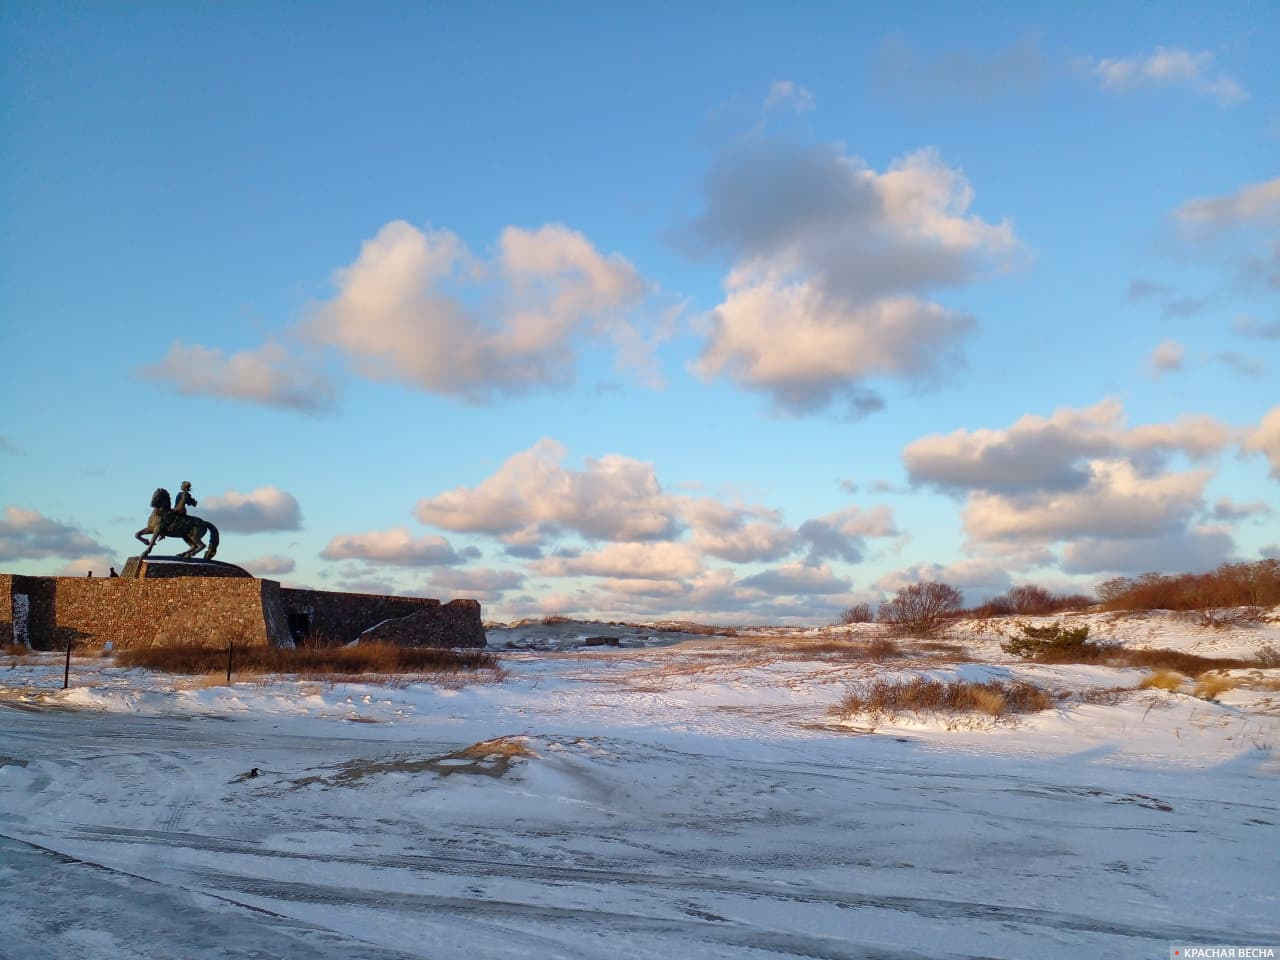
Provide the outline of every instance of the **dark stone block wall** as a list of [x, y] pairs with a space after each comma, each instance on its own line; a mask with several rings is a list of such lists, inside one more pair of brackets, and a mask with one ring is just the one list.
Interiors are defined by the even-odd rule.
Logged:
[[484, 647], [487, 643], [478, 600], [460, 599], [444, 604], [424, 608], [406, 617], [386, 621], [366, 631], [362, 637], [362, 642], [375, 642], [406, 646]]
[[320, 645], [341, 645], [357, 639], [368, 628], [388, 619], [402, 618], [425, 608], [441, 606], [437, 599], [341, 593], [280, 587], [279, 592], [285, 615], [295, 627], [295, 641], [300, 639], [296, 634], [305, 625], [306, 641]]

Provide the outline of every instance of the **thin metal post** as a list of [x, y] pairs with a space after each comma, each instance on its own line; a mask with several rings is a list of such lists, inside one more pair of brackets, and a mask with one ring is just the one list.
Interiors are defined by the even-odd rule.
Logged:
[[69, 683], [69, 672], [73, 640], [73, 637], [69, 634], [67, 643], [66, 654], [64, 669], [64, 677], [63, 690], [68, 689]]
[[233, 641], [228, 641], [227, 660], [227, 685], [230, 687], [231, 683], [233, 660]]

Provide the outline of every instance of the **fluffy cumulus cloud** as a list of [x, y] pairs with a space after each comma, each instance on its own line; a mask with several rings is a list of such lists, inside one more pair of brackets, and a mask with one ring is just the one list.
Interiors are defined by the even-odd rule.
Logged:
[[861, 563], [867, 550], [867, 538], [885, 538], [899, 536], [890, 509], [884, 505], [869, 510], [853, 507], [806, 521], [797, 529], [797, 537], [808, 546], [807, 565], [817, 565], [824, 560], [839, 559], [851, 564]]
[[419, 521], [451, 531], [500, 535], [510, 544], [529, 547], [563, 531], [573, 531], [590, 540], [641, 541], [663, 539], [675, 534], [678, 524], [678, 501], [662, 491], [651, 464], [614, 454], [587, 460], [584, 470], [574, 470], [561, 464], [566, 452], [561, 444], [545, 438], [528, 450], [513, 455], [492, 475], [473, 488], [461, 487], [420, 501], [414, 511]]
[[1209, 471], [1199, 470], [1148, 475], [1126, 460], [1094, 460], [1087, 463], [1088, 482], [1078, 489], [1053, 491], [1037, 495], [1017, 497], [996, 493], [975, 492], [970, 495], [964, 514], [965, 532], [975, 541], [1003, 540], [1039, 542], [1063, 541], [1086, 536], [1121, 539], [1171, 534], [1180, 531], [1203, 507], [1204, 488], [1210, 477]]
[[[829, 565], [836, 561], [855, 565], [864, 559], [872, 539], [900, 537], [889, 507], [846, 507], [791, 526], [778, 511], [761, 505], [727, 502], [714, 496], [677, 494], [663, 489], [651, 464], [615, 454], [586, 459], [581, 468], [565, 465], [565, 447], [548, 438], [509, 458], [496, 472], [473, 487], [460, 488], [421, 500], [415, 513], [421, 522], [457, 533], [496, 538], [528, 578], [539, 581], [531, 590], [560, 597], [551, 612], [592, 610], [639, 616], [668, 616], [679, 610], [766, 619], [785, 608], [790, 618], [809, 602], [808, 618], [823, 616], [851, 590], [851, 582]], [[468, 582], [466, 569], [433, 578], [432, 585], [470, 587], [493, 596], [523, 585], [506, 579]], [[535, 612], [546, 604], [503, 596], [504, 611]], [[740, 575], [735, 567], [753, 564], [750, 574]], [[560, 591], [557, 581], [579, 584]]]
[[1132, 575], [1153, 571], [1168, 570], [1186, 571], [1210, 569], [1232, 557], [1235, 546], [1233, 538], [1224, 530], [1195, 528], [1168, 535], [1127, 539], [1083, 539], [1066, 545], [1063, 552], [1063, 569], [1069, 573], [1109, 573]]
[[217, 525], [219, 529], [251, 533], [267, 531], [296, 530], [301, 529], [301, 513], [299, 504], [293, 495], [271, 486], [256, 489], [246, 494], [230, 490], [223, 494], [200, 498], [196, 513]]
[[843, 403], [852, 415], [880, 408], [882, 401], [867, 381], [879, 378], [931, 378], [957, 362], [960, 340], [974, 325], [972, 318], [924, 298], [931, 290], [967, 284], [1006, 260], [1019, 246], [1009, 222], [989, 223], [969, 212], [974, 194], [963, 174], [929, 149], [906, 155], [879, 173], [838, 146], [801, 144], [758, 135], [726, 149], [713, 164], [707, 178], [705, 209], [683, 230], [683, 242], [696, 253], [726, 255], [734, 265], [725, 282], [726, 299], [705, 318], [706, 342], [695, 369], [703, 378], [727, 377], [745, 388], [766, 393], [781, 412], [802, 413]]
[[1243, 443], [1244, 450], [1251, 453], [1261, 454], [1267, 458], [1270, 468], [1270, 476], [1280, 481], [1280, 405], [1266, 413], [1256, 428], [1249, 431]]
[[105, 574], [107, 567], [106, 559], [111, 556], [110, 548], [98, 542], [75, 526], [46, 517], [37, 511], [11, 505], [6, 506], [0, 524], [0, 561], [32, 560], [50, 558], [65, 558], [75, 562], [70, 575], [83, 575], [86, 570], [96, 568]]
[[291, 558], [274, 554], [267, 554], [242, 564], [245, 568], [253, 572], [256, 576], [263, 577], [277, 576], [292, 573], [296, 567], [295, 561]]
[[622, 542], [608, 544], [598, 550], [571, 556], [552, 556], [535, 562], [533, 568], [537, 573], [547, 576], [584, 576], [629, 579], [661, 580], [693, 577], [702, 572], [702, 560], [698, 550], [688, 543], [667, 541], [651, 543]]
[[301, 332], [309, 341], [338, 348], [359, 374], [375, 380], [394, 381], [476, 402], [535, 388], [568, 384], [575, 378], [576, 345], [585, 340], [612, 342], [621, 362], [651, 371], [646, 329], [636, 317], [651, 288], [622, 256], [600, 253], [584, 235], [559, 224], [532, 230], [509, 226], [501, 235], [495, 255], [487, 260], [473, 255], [459, 237], [446, 229], [426, 230], [395, 220], [364, 244], [356, 261], [335, 273], [336, 296], [316, 310]]
[[404, 527], [358, 534], [344, 534], [332, 538], [320, 554], [326, 560], [359, 560], [371, 564], [412, 567], [460, 564], [466, 558], [456, 551], [445, 538], [433, 535], [414, 537]]
[[969, 603], [976, 603], [986, 598], [1006, 592], [1014, 583], [1008, 571], [1009, 564], [1003, 557], [987, 558], [968, 558], [946, 565], [935, 563], [918, 564], [891, 572], [874, 581], [873, 588], [887, 595], [891, 595], [901, 588], [917, 583], [926, 582], [947, 583], [960, 589]]
[[777, 561], [795, 550], [797, 539], [796, 532], [786, 527], [777, 511], [760, 508], [733, 507], [709, 496], [685, 500], [682, 513], [691, 531], [693, 544], [710, 556], [737, 563]]
[[161, 362], [143, 367], [140, 372], [145, 379], [171, 382], [184, 395], [206, 395], [314, 414], [329, 412], [335, 406], [336, 386], [330, 377], [311, 363], [305, 355], [292, 352], [280, 343], [268, 343], [258, 348], [228, 354], [219, 349], [176, 341]]
[[477, 568], [446, 568], [433, 573], [427, 585], [427, 593], [442, 598], [463, 597], [489, 603], [496, 603], [502, 600], [510, 590], [519, 589], [525, 582], [525, 574], [514, 570], [501, 570]]
[[976, 491], [998, 494], [1070, 491], [1086, 487], [1095, 476], [1092, 462], [1116, 455], [1133, 456], [1155, 464], [1168, 454], [1179, 453], [1201, 460], [1224, 449], [1236, 436], [1230, 427], [1207, 416], [1186, 416], [1170, 423], [1128, 428], [1122, 403], [1111, 398], [1088, 408], [1056, 410], [1050, 417], [1025, 415], [1007, 429], [959, 430], [947, 435], [931, 435], [909, 443], [902, 454], [912, 484], [932, 486], [953, 493]]
[[[1201, 519], [1241, 520], [1209, 506], [1205, 490], [1213, 474], [1209, 468], [1172, 469], [1173, 456], [1200, 462], [1242, 440], [1240, 432], [1208, 416], [1187, 415], [1170, 422], [1129, 427], [1121, 404], [1109, 399], [1089, 408], [1058, 410], [1050, 417], [1026, 416], [1003, 430], [958, 431], [950, 435], [923, 437], [904, 448], [904, 461], [914, 484], [931, 486], [964, 498], [963, 524], [971, 549], [984, 555], [1061, 547], [1061, 556], [1040, 554], [1034, 564], [1059, 563], [1067, 572], [1128, 571], [1165, 551], [1162, 566], [1173, 564], [1191, 568], [1228, 557], [1234, 544], [1228, 529], [1199, 526]], [[1264, 430], [1261, 425], [1244, 443]]]
[[1213, 98], [1226, 106], [1247, 100], [1248, 94], [1238, 82], [1216, 67], [1214, 54], [1206, 51], [1195, 52], [1182, 48], [1157, 46], [1154, 51], [1125, 57], [1105, 58], [1086, 62], [1087, 69], [1103, 88], [1117, 92], [1127, 92], [1144, 88], [1181, 87]]
[[815, 566], [793, 563], [761, 572], [744, 578], [738, 582], [740, 586], [752, 590], [759, 590], [771, 595], [807, 595], [841, 593], [849, 591], [853, 586], [848, 579], [835, 576], [827, 564]]

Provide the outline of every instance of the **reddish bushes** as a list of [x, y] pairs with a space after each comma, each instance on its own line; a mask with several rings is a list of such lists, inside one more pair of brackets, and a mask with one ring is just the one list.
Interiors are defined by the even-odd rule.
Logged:
[[1209, 573], [1165, 575], [1153, 572], [1134, 578], [1119, 577], [1106, 581], [1098, 589], [1098, 596], [1105, 609], [1119, 611], [1164, 609], [1169, 610], [1196, 611], [1235, 607], [1267, 608], [1280, 604], [1280, 560], [1268, 559], [1252, 563], [1225, 563]]

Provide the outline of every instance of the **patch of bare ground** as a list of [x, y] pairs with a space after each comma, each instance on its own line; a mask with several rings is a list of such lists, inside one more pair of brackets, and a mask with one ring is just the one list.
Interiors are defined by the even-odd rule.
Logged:
[[364, 779], [390, 774], [406, 774], [428, 773], [441, 777], [457, 774], [484, 776], [497, 779], [506, 775], [515, 763], [538, 756], [523, 736], [504, 736], [476, 743], [456, 751], [433, 757], [416, 758], [405, 755], [395, 755], [382, 758], [353, 760], [340, 765], [332, 776], [309, 776], [292, 781], [293, 787], [301, 787], [316, 783], [328, 786], [354, 786]]

